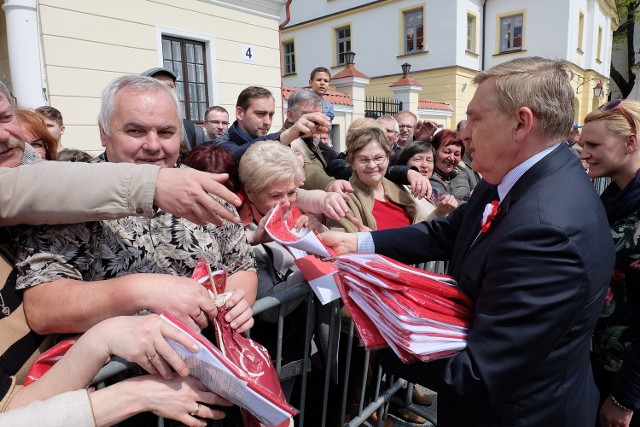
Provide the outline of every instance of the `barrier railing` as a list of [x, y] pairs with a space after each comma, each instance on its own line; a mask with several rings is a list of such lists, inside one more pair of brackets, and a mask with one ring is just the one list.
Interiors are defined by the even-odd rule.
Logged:
[[[311, 355], [314, 308], [317, 303], [309, 286], [305, 284], [300, 284], [271, 296], [263, 298], [255, 302], [253, 309], [256, 322], [260, 322], [259, 317], [268, 310], [278, 310], [276, 350], [272, 356], [275, 362], [276, 372], [281, 380], [293, 378], [299, 382], [298, 393], [292, 403], [300, 412], [294, 419], [296, 427], [304, 427], [309, 414], [315, 415], [308, 424], [322, 427], [339, 425], [353, 427], [365, 425], [370, 426], [374, 423], [378, 426], [382, 426], [390, 401], [423, 417], [433, 425], [437, 425], [436, 417], [429, 411], [418, 405], [413, 404], [411, 400], [413, 385], [405, 380], [386, 374], [380, 366], [372, 359], [372, 352], [359, 348], [353, 321], [349, 318], [341, 316], [339, 301], [330, 302], [330, 314], [328, 344], [324, 353], [321, 368], [312, 367]], [[300, 298], [300, 304], [305, 304], [306, 312], [304, 342], [300, 343], [304, 349], [301, 363], [292, 367], [282, 365], [285, 330], [285, 304]], [[102, 369], [94, 380], [94, 384], [99, 384], [114, 375], [131, 368], [133, 364], [114, 356], [109, 364]], [[342, 369], [332, 383], [333, 356], [344, 362], [337, 365]], [[310, 390], [317, 398], [318, 382], [321, 387], [320, 399], [308, 400]], [[345, 344], [339, 352], [332, 344]], [[357, 348], [361, 353], [354, 359], [354, 352]], [[159, 418], [158, 425], [164, 427], [164, 420]], [[337, 414], [330, 412], [336, 407], [340, 408]], [[333, 334], [341, 335], [338, 340]], [[377, 414], [374, 422], [371, 416]], [[315, 374], [312, 381], [310, 374]]]

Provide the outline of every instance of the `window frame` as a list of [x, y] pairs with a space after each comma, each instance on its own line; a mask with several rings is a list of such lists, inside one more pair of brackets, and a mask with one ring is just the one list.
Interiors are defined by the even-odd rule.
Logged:
[[596, 50], [596, 59], [600, 64], [602, 61], [602, 45], [603, 33], [603, 29], [600, 25], [598, 28], [597, 44], [598, 43]]
[[[289, 76], [297, 74], [296, 68], [295, 53], [295, 43], [293, 39], [282, 41], [282, 50], [283, 76]], [[289, 53], [287, 50], [287, 46], [291, 46], [291, 50]]]
[[584, 41], [584, 29], [585, 15], [583, 11], [579, 11], [578, 22], [578, 30], [577, 51], [580, 53], [584, 53], [583, 45]]
[[[470, 53], [477, 53], [477, 16], [469, 12], [467, 14], [466, 47], [465, 45], [465, 50]], [[471, 26], [469, 25], [471, 22]]]
[[[405, 10], [402, 11], [402, 55], [409, 55], [424, 52], [426, 46], [424, 33], [425, 21], [425, 11], [423, 7], [418, 7]], [[409, 16], [416, 13], [420, 14], [421, 21], [415, 24], [409, 25], [408, 20]], [[408, 39], [411, 35], [413, 48], [409, 50], [409, 43]]]
[[[498, 49], [499, 53], [507, 53], [518, 52], [524, 50], [524, 38], [525, 16], [523, 12], [515, 12], [507, 14], [498, 17], [498, 33], [499, 37], [498, 44]], [[514, 36], [513, 39], [514, 41], [511, 47], [502, 43], [508, 37], [504, 31], [504, 25], [508, 19], [513, 27]], [[515, 40], [519, 38], [520, 42], [519, 46], [515, 46]], [[519, 17], [521, 22], [519, 27], [515, 25]], [[519, 36], [516, 35], [516, 28], [520, 28]]]
[[[172, 70], [177, 74], [176, 89], [180, 103], [182, 117], [200, 123], [204, 122], [204, 114], [209, 104], [209, 89], [207, 55], [207, 42], [177, 35], [167, 34], [161, 34], [161, 49], [162, 63], [164, 67]], [[177, 44], [180, 55], [178, 60], [175, 49]], [[165, 42], [169, 44], [169, 55], [167, 55]], [[193, 55], [189, 52], [193, 45]]]
[[[343, 25], [334, 28], [334, 38], [335, 54], [336, 66], [343, 66], [347, 65], [346, 60], [344, 56], [345, 53], [351, 50], [351, 24]], [[342, 37], [340, 36], [340, 32], [344, 31], [348, 29], [348, 36]]]

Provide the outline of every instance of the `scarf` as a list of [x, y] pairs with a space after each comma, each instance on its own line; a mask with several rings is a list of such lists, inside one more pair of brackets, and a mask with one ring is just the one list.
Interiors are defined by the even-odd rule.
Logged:
[[613, 224], [619, 220], [626, 217], [632, 213], [640, 210], [640, 169], [633, 180], [622, 190], [613, 181], [605, 190], [601, 196], [601, 200], [604, 206], [607, 216], [609, 224]]

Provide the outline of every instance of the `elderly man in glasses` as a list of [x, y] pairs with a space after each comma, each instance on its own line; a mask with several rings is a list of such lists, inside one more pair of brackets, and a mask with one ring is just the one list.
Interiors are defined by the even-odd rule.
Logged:
[[475, 313], [468, 330], [467, 347], [453, 356], [427, 363], [404, 364], [392, 353], [383, 350], [378, 359], [388, 371], [438, 392], [438, 426], [443, 427], [472, 426], [594, 426], [596, 421], [598, 397], [589, 358], [591, 336], [603, 306], [614, 264], [614, 250], [605, 212], [578, 159], [563, 141], [573, 121], [573, 92], [564, 62], [536, 57], [514, 59], [479, 73], [474, 80], [478, 87], [467, 109], [468, 122], [460, 137], [469, 143], [473, 169], [484, 176], [467, 202], [444, 218], [392, 230], [352, 233], [327, 232], [321, 235], [322, 241], [339, 253], [374, 251], [410, 264], [433, 260], [449, 260], [449, 273], [475, 303]]

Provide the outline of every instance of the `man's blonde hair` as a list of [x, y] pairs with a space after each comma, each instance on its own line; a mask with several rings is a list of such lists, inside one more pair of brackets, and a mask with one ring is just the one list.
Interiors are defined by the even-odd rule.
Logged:
[[550, 143], [557, 142], [564, 139], [572, 125], [574, 116], [573, 103], [574, 93], [570, 83], [566, 67], [566, 61], [546, 59], [539, 57], [528, 57], [515, 59], [498, 65], [477, 75], [473, 81], [479, 85], [486, 82], [494, 85], [496, 90], [495, 105], [501, 112], [507, 115], [514, 115], [520, 107], [528, 107], [539, 121], [543, 133]]

